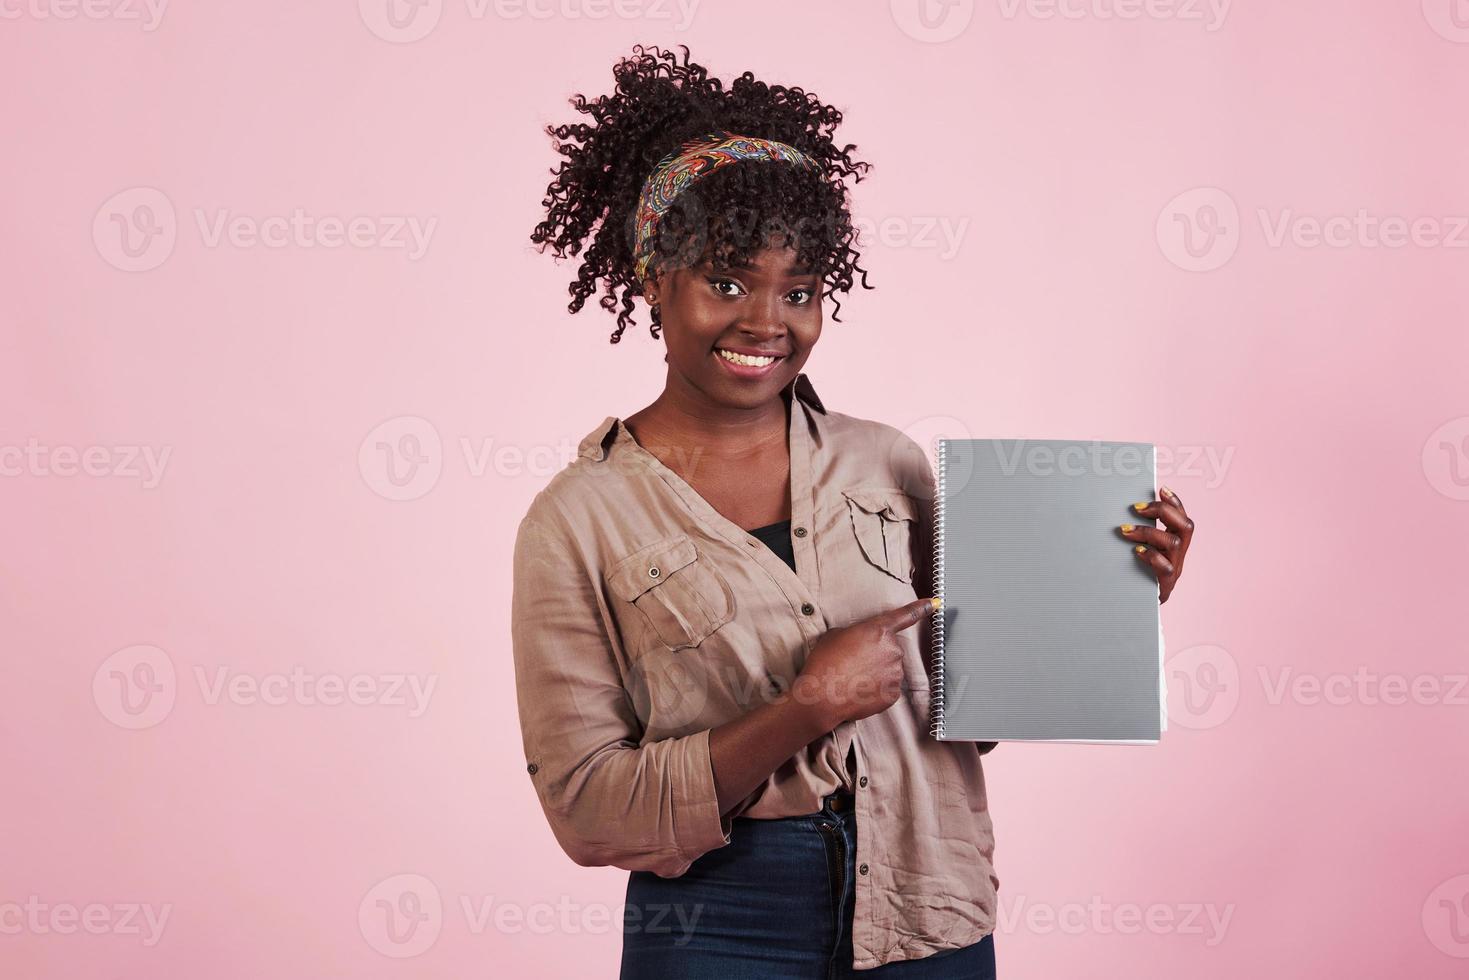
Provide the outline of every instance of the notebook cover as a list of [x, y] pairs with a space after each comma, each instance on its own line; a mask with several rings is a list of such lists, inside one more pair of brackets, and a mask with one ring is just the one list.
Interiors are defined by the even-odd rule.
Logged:
[[1166, 726], [1162, 636], [1156, 577], [1132, 552], [1133, 545], [1118, 532], [1120, 523], [1157, 526], [1130, 509], [1133, 502], [1155, 499], [1155, 450], [1151, 443], [1053, 440], [938, 439], [934, 536], [934, 590], [944, 605], [932, 621], [931, 734], [942, 741], [1054, 741], [1153, 744]]

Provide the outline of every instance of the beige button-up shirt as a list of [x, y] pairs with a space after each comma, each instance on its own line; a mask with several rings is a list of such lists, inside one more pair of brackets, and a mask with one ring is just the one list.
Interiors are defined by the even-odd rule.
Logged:
[[801, 751], [726, 815], [719, 813], [709, 751], [709, 730], [753, 710], [774, 693], [788, 690], [822, 633], [930, 594], [933, 476], [926, 454], [914, 441], [892, 426], [826, 410], [803, 373], [788, 388], [793, 569], [755, 537], [716, 511], [689, 484], [638, 443], [618, 418], [609, 417], [579, 443], [578, 456], [537, 494], [518, 528], [513, 565], [512, 635], [519, 710], [528, 775], [558, 843], [576, 863], [681, 876], [698, 856], [729, 843], [733, 816], [772, 818], [814, 813], [838, 786], [854, 791], [857, 826], [853, 967], [860, 970], [973, 944], [995, 929], [997, 884], [981, 756], [995, 743], [941, 742], [929, 735], [928, 620], [898, 634], [905, 651], [904, 695], [886, 711], [838, 727]]

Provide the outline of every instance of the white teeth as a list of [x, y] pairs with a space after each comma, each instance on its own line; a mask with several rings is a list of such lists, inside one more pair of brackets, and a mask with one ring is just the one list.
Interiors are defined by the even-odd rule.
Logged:
[[773, 356], [755, 356], [740, 354], [721, 349], [716, 349], [717, 353], [724, 358], [734, 363], [750, 366], [765, 366], [774, 362], [777, 358]]

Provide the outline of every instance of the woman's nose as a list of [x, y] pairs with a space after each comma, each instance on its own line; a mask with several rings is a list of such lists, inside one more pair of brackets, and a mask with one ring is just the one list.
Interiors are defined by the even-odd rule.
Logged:
[[774, 338], [784, 335], [786, 327], [783, 321], [780, 297], [776, 296], [757, 301], [749, 310], [741, 325], [744, 332], [755, 338]]

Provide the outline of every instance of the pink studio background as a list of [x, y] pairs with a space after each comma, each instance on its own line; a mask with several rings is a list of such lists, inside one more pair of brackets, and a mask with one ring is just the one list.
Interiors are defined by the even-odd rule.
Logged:
[[[986, 760], [1001, 882], [997, 951], [1002, 977], [1463, 976], [1469, 969], [1469, 727], [1462, 557], [1469, 550], [1468, 213], [1469, 14], [1445, 1], [1236, 3], [1221, 11], [1194, 0], [1006, 0], [917, 10], [916, 3], [639, 2], [430, 0], [389, 20], [382, 0], [215, 5], [17, 0], [0, 5], [3, 372], [0, 387], [4, 658], [0, 684], [0, 972], [9, 977], [615, 977], [624, 871], [575, 867], [554, 843], [523, 771], [508, 638], [509, 548], [527, 502], [598, 422], [649, 403], [663, 385], [661, 350], [641, 326], [613, 348], [609, 315], [564, 311], [575, 262], [558, 265], [527, 244], [554, 157], [541, 125], [573, 119], [567, 97], [608, 91], [613, 62], [636, 42], [685, 43], [712, 72], [801, 85], [848, 112], [842, 135], [875, 167], [855, 192], [875, 291], [852, 294], [806, 367], [831, 409], [901, 425], [922, 442], [947, 435], [1153, 439], [1174, 455], [1162, 474], [1200, 524], [1185, 581], [1165, 609], [1171, 722], [1158, 748], [1004, 745]], [[356, 218], [355, 242], [331, 247], [331, 222]], [[361, 703], [321, 704], [347, 684]]]

